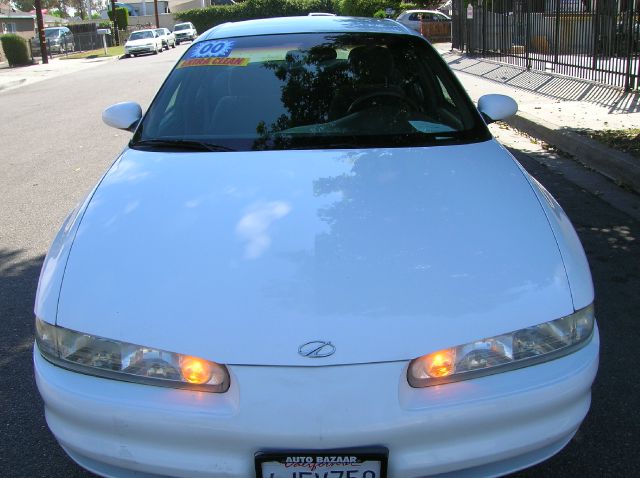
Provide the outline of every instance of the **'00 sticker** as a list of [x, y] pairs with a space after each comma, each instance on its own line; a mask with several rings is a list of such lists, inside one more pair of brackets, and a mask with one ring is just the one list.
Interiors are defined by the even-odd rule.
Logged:
[[189, 54], [189, 58], [205, 58], [228, 57], [232, 50], [234, 45], [234, 42], [230, 40], [222, 40], [216, 41], [202, 42], [202, 44], [196, 45], [192, 48]]

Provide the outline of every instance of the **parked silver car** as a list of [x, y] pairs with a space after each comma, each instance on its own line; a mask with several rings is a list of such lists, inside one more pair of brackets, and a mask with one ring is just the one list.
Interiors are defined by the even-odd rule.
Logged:
[[[75, 50], [74, 37], [70, 29], [66, 27], [51, 27], [44, 29], [45, 39], [48, 51], [50, 54], [57, 53], [63, 53], [73, 51]], [[39, 55], [40, 53], [40, 40], [38, 34], [32, 41], [32, 49], [34, 54]]]
[[162, 46], [167, 49], [176, 47], [176, 39], [174, 34], [169, 29], [165, 28], [158, 28], [154, 30], [159, 36], [162, 42]]
[[198, 34], [196, 29], [191, 22], [183, 22], [175, 25], [173, 31], [177, 44], [179, 44], [183, 41], [193, 41], [197, 38]]
[[434, 10], [408, 10], [399, 15], [396, 20], [400, 23], [413, 30], [420, 31], [422, 20], [429, 22], [451, 22], [451, 18], [441, 12]]

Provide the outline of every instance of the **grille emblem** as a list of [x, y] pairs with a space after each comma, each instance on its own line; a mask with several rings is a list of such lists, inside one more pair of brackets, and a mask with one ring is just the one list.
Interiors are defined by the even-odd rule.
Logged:
[[330, 342], [320, 341], [312, 341], [306, 343], [302, 345], [298, 348], [298, 352], [301, 356], [309, 358], [322, 358], [327, 357], [334, 354], [336, 349], [334, 345]]

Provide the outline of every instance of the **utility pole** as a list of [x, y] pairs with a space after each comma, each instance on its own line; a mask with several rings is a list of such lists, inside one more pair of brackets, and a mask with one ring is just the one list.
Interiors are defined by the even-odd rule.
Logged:
[[157, 0], [154, 0], [154, 7], [156, 24], [156, 28], [160, 28], [159, 21], [158, 7], [158, 3]]
[[115, 42], [118, 47], [120, 43], [119, 40], [119, 32], [117, 20], [115, 4], [115, 0], [111, 0], [111, 7], [113, 22], [114, 24]]
[[40, 48], [42, 60], [42, 64], [48, 64], [48, 51], [47, 47], [45, 34], [44, 29], [44, 25], [42, 13], [41, 0], [35, 0], [34, 4], [36, 11], [37, 26], [38, 30], [38, 35], [40, 43]]

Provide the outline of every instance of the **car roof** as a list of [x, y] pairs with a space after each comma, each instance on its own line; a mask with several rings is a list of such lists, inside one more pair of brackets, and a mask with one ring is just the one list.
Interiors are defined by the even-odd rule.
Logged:
[[157, 29], [143, 29], [139, 30], [136, 30], [130, 33], [133, 34], [131, 33], [146, 32], [153, 32]]
[[442, 14], [442, 12], [435, 10], [417, 9], [413, 9], [415, 10], [407, 10], [404, 12], [402, 13], [437, 13]]
[[308, 33], [349, 32], [405, 34], [415, 34], [404, 26], [392, 20], [384, 19], [331, 16], [300, 16], [298, 17], [291, 17], [260, 19], [221, 24], [205, 32], [197, 41], [233, 37], [280, 34]]

